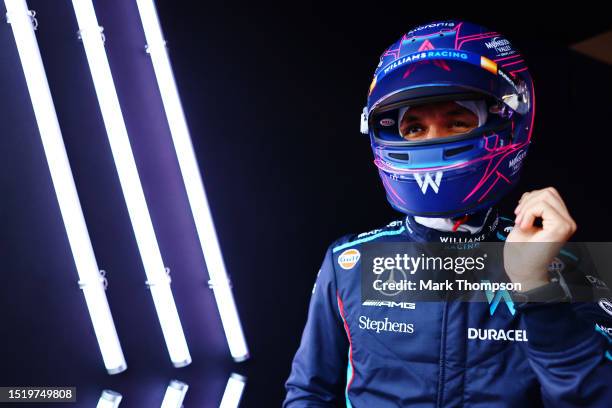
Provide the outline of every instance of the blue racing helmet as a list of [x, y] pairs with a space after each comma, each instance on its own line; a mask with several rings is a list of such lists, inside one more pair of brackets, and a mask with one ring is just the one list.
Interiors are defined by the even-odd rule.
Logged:
[[[430, 217], [453, 217], [471, 213], [491, 206], [510, 191], [518, 182], [523, 161], [527, 154], [533, 128], [535, 109], [533, 83], [524, 60], [504, 36], [481, 26], [463, 21], [441, 21], [418, 26], [405, 34], [382, 54], [369, 89], [368, 98], [361, 117], [361, 132], [369, 135], [374, 157], [389, 202], [397, 210], [406, 214]], [[446, 101], [467, 101], [484, 100], [487, 120], [471, 131], [455, 136], [421, 140], [407, 140], [399, 132], [399, 112], [418, 105]]]

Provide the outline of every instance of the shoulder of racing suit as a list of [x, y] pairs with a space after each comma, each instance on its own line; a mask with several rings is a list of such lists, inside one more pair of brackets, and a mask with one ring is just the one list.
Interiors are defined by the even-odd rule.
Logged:
[[352, 233], [346, 234], [338, 238], [330, 245], [332, 253], [336, 254], [340, 251], [353, 247], [366, 242], [370, 242], [383, 239], [384, 237], [395, 236], [399, 236], [405, 232], [404, 219], [397, 219], [386, 224], [385, 226], [368, 231], [359, 233]]

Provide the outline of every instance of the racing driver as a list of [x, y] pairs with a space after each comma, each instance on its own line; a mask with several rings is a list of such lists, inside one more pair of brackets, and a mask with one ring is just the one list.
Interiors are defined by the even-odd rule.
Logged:
[[[390, 204], [403, 217], [368, 233], [346, 235], [333, 242], [327, 250], [313, 290], [306, 325], [286, 383], [285, 408], [346, 406], [351, 407], [521, 407], [612, 406], [612, 296], [606, 284], [585, 269], [582, 255], [563, 249], [577, 227], [557, 189], [550, 187], [523, 193], [511, 218], [499, 215], [495, 205], [516, 185], [531, 141], [535, 112], [534, 85], [523, 57], [503, 35], [465, 21], [439, 21], [415, 27], [385, 50], [376, 69], [361, 118], [361, 131], [369, 136], [377, 168]], [[442, 301], [405, 303], [363, 301], [358, 266], [366, 244], [388, 242], [449, 243], [499, 242], [510, 262], [504, 262], [505, 280], [520, 284], [520, 290], [487, 293], [487, 302]], [[572, 286], [590, 288], [596, 301], [573, 302]], [[525, 246], [510, 247], [511, 243], [549, 243], [550, 250], [534, 251]]]

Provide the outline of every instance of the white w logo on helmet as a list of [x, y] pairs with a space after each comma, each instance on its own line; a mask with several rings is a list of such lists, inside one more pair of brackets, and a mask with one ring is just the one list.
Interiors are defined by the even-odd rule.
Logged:
[[429, 185], [437, 195], [442, 178], [443, 172], [439, 171], [435, 173], [435, 179], [432, 178], [430, 173], [424, 173], [424, 177], [419, 173], [414, 173], [415, 180], [416, 180], [424, 195], [427, 191]]

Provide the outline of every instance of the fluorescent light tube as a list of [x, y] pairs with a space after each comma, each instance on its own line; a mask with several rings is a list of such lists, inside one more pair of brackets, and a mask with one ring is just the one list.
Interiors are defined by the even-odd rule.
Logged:
[[87, 306], [104, 363], [109, 375], [123, 372], [127, 367], [109, 307], [105, 291], [104, 279], [98, 268], [69, 163], [57, 117], [33, 27], [34, 15], [29, 10], [25, 0], [4, 0], [7, 10], [7, 16], [15, 38], [34, 112], [66, 232]]
[[249, 358], [249, 353], [226, 270], [196, 158], [166, 48], [156, 10], [153, 0], [136, 0], [147, 42], [147, 50], [151, 58], [179, 164], [206, 264], [225, 334], [231, 354], [235, 361], [243, 361]]
[[170, 286], [170, 279], [166, 272], [158, 245], [135, 162], [104, 47], [101, 27], [99, 27], [94, 8], [91, 0], [72, 0], [81, 38], [83, 43], [112, 153], [144, 268], [171, 361], [177, 368], [190, 364], [191, 358]]
[[117, 408], [122, 400], [122, 395], [114, 391], [110, 390], [103, 390], [102, 394], [97, 404], [97, 408]]
[[229, 378], [219, 408], [237, 408], [239, 405], [246, 383], [246, 377], [240, 375], [235, 373], [232, 373]]
[[186, 393], [188, 389], [188, 385], [186, 383], [176, 380], [172, 380], [168, 386], [162, 403], [161, 408], [179, 408], [181, 407]]

